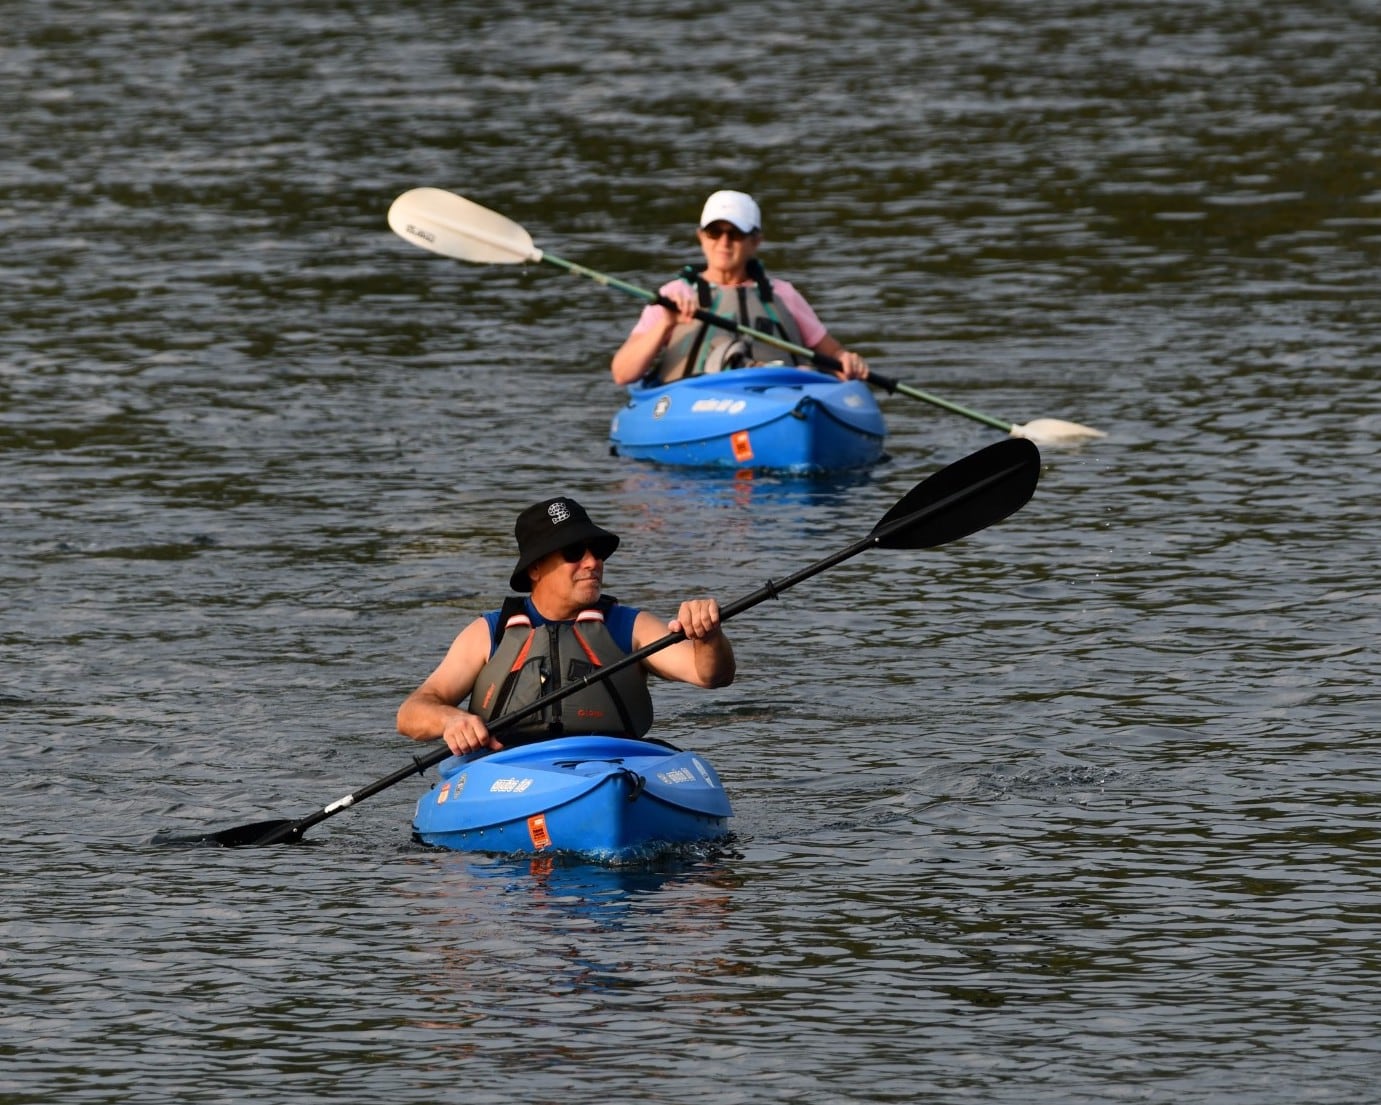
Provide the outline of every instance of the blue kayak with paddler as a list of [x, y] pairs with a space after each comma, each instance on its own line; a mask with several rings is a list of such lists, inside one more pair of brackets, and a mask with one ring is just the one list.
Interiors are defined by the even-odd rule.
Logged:
[[[296, 843], [314, 826], [407, 779], [437, 767], [441, 777], [417, 802], [412, 828], [417, 840], [464, 852], [573, 852], [596, 858], [640, 857], [677, 843], [720, 840], [727, 835], [732, 809], [715, 770], [704, 755], [651, 740], [595, 735], [554, 738], [456, 757], [447, 746], [431, 752], [301, 818], [262, 820], [207, 833], [157, 833], [155, 844], [238, 847]], [[921, 550], [938, 548], [997, 523], [1024, 507], [1036, 489], [1041, 465], [1040, 451], [1029, 441], [1012, 437], [966, 456], [925, 478], [890, 507], [864, 537], [719, 608], [722, 623], [869, 549]], [[526, 718], [685, 639], [678, 630], [591, 671], [488, 725], [489, 734], [500, 736]]]

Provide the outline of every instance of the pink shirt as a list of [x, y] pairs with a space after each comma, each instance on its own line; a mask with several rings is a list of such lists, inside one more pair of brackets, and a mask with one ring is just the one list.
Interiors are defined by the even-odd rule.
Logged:
[[[787, 281], [773, 277], [769, 277], [776, 306], [790, 314], [799, 328], [805, 346], [813, 349], [827, 334], [827, 330], [803, 296]], [[642, 312], [631, 333], [636, 334], [665, 324], [664, 309], [657, 304], [649, 304]], [[663, 285], [659, 290], [660, 295], [666, 296], [678, 286], [685, 288], [685, 282], [678, 279]]]

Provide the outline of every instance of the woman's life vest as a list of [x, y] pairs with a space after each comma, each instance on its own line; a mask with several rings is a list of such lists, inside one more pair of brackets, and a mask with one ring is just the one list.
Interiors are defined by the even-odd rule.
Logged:
[[[647, 379], [648, 384], [663, 384], [686, 377], [754, 364], [773, 363], [801, 363], [789, 352], [712, 324], [697, 320], [687, 324], [677, 323]], [[755, 257], [749, 262], [748, 271], [754, 283], [736, 286], [715, 285], [705, 280], [702, 273], [704, 267], [685, 266], [680, 276], [695, 290], [700, 308], [724, 317], [729, 317], [754, 330], [780, 337], [796, 345], [804, 345], [798, 325], [790, 312], [775, 306], [771, 282], [761, 264]]]
[[[574, 620], [534, 625], [524, 597], [507, 598], [500, 613], [496, 640], [490, 657], [478, 676], [467, 708], [487, 724], [628, 655], [618, 646], [605, 624], [605, 614], [617, 601], [607, 595], [593, 606], [579, 612]], [[498, 736], [503, 743], [537, 740], [570, 735], [608, 734], [642, 739], [651, 728], [654, 710], [642, 666], [631, 665], [519, 720]]]

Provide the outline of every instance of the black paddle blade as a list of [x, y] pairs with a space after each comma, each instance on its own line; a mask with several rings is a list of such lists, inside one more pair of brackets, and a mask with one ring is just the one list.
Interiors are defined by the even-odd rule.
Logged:
[[253, 823], [216, 832], [194, 835], [158, 834], [152, 839], [153, 844], [163, 846], [209, 846], [232, 847], [258, 846], [278, 843], [295, 842], [302, 837], [296, 821], [279, 819]]
[[953, 463], [918, 484], [887, 512], [870, 533], [876, 545], [885, 548], [930, 548], [952, 542], [1001, 521], [1023, 507], [1034, 493], [1040, 470], [1040, 450], [1028, 440], [1009, 437]]

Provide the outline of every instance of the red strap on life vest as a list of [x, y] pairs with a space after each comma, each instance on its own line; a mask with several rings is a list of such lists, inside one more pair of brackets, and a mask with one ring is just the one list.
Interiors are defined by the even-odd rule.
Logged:
[[[572, 633], [584, 652], [588, 660], [596, 667], [602, 666], [600, 660], [580, 632], [578, 628], [573, 626]], [[603, 621], [602, 617], [598, 620]]]
[[519, 650], [510, 669], [510, 673], [516, 672], [521, 669], [525, 662], [535, 635], [535, 631], [530, 627], [527, 636], [523, 644]]

